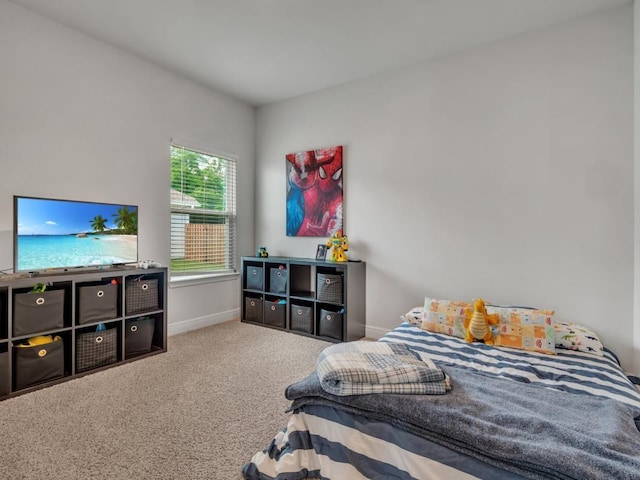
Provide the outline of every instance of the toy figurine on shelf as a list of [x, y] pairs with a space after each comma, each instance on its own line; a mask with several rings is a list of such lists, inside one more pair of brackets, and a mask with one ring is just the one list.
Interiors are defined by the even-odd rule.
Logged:
[[261, 258], [268, 258], [269, 256], [266, 247], [262, 246], [257, 248], [256, 257]]
[[339, 230], [329, 238], [326, 244], [327, 247], [330, 247], [330, 252], [329, 257], [327, 261], [332, 262], [347, 262], [348, 260], [345, 252], [348, 251], [348, 240], [347, 236], [343, 234], [342, 230]]

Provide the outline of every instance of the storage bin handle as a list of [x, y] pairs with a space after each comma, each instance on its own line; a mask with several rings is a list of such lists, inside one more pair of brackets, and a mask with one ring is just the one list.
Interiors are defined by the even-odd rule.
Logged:
[[274, 305], [272, 305], [271, 308], [272, 311], [275, 311], [276, 310], [276, 306]]
[[103, 339], [103, 337], [101, 336], [97, 336], [95, 339], [96, 343], [102, 343]]
[[97, 293], [97, 297], [102, 297], [104, 296], [104, 292], [103, 290], [99, 290]]
[[132, 332], [136, 332], [138, 329], [137, 325], [131, 325], [130, 330]]
[[36, 300], [36, 304], [39, 305], [43, 305], [45, 302], [45, 298], [43, 297], [38, 297]]
[[46, 349], [42, 349], [38, 351], [38, 355], [39, 357], [43, 357], [46, 356], [47, 352], [47, 350]]
[[141, 285], [142, 290], [147, 290], [149, 287], [149, 285], [145, 283]]

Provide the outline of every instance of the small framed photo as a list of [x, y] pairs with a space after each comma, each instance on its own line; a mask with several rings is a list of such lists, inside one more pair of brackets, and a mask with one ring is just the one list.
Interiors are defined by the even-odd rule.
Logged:
[[327, 246], [324, 244], [318, 244], [316, 254], [316, 260], [319, 260], [324, 261], [326, 257], [327, 250]]

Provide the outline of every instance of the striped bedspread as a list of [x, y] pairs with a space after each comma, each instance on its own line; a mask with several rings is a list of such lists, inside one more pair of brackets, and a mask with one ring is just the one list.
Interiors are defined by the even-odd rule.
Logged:
[[573, 394], [582, 394], [610, 398], [640, 408], [640, 394], [621, 369], [613, 355], [606, 351], [603, 357], [577, 351], [557, 349], [557, 355], [552, 355], [505, 348], [498, 348], [480, 343], [470, 344], [459, 338], [425, 331], [408, 323], [404, 323], [382, 337], [380, 341], [407, 345], [415, 352], [427, 356], [439, 365], [454, 365], [484, 375], [509, 379], [519, 382], [539, 385]]
[[243, 468], [244, 478], [252, 480], [350, 479], [465, 480], [565, 479], [570, 480], [639, 480], [640, 474], [640, 396], [610, 353], [602, 357], [561, 349], [557, 355], [547, 355], [466, 342], [461, 339], [427, 332], [406, 322], [382, 337], [379, 342], [405, 345], [418, 354], [427, 356], [451, 378], [452, 390], [445, 395], [369, 395], [335, 396], [324, 391], [316, 373], [287, 387], [286, 396], [292, 401], [290, 422], [262, 452], [258, 452]]

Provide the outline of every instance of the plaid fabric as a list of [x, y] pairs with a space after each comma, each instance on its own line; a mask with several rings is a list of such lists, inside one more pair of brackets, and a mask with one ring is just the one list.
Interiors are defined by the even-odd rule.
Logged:
[[107, 364], [112, 363], [117, 361], [117, 331], [116, 327], [101, 331], [78, 334], [76, 342], [76, 367], [77, 371], [81, 371]]
[[158, 280], [151, 278], [147, 279], [140, 277], [136, 279], [126, 281], [125, 293], [126, 313], [128, 315], [158, 309], [159, 301]]
[[378, 342], [354, 341], [334, 345], [325, 349], [319, 356], [317, 362], [317, 372], [323, 389], [329, 393], [341, 396], [380, 393], [409, 394], [442, 394], [451, 389], [449, 378], [428, 358], [420, 358], [404, 345]]

